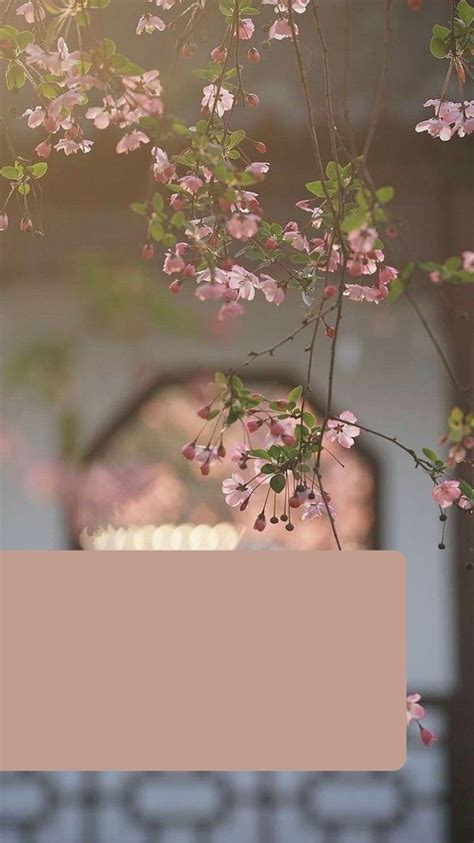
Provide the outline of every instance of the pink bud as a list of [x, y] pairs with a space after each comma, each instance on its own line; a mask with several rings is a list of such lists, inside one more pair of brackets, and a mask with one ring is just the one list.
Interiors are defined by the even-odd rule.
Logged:
[[195, 50], [195, 45], [187, 43], [187, 44], [183, 45], [181, 52], [182, 57], [186, 58], [190, 58], [193, 57]]
[[227, 55], [227, 50], [221, 46], [218, 46], [211, 51], [211, 58], [215, 61], [219, 63], [225, 62]]
[[182, 281], [178, 279], [174, 279], [169, 285], [168, 288], [171, 293], [176, 294], [180, 293], [183, 285]]
[[278, 244], [276, 240], [272, 238], [269, 238], [264, 241], [264, 247], [269, 251], [273, 251], [278, 248]]
[[209, 415], [211, 410], [211, 405], [209, 404], [200, 408], [197, 412], [197, 416], [205, 420], [209, 419]]
[[325, 287], [324, 292], [324, 297], [325, 299], [329, 299], [335, 296], [337, 292], [337, 288], [333, 285], [329, 285]]
[[3, 231], [8, 229], [9, 221], [8, 217], [6, 213], [1, 213], [0, 216], [0, 231]]
[[302, 501], [300, 500], [299, 495], [296, 493], [290, 497], [288, 503], [289, 501], [289, 506], [292, 508], [297, 508], [301, 505]]
[[399, 235], [399, 231], [397, 227], [393, 224], [391, 224], [386, 226], [385, 232], [387, 237], [391, 240], [397, 239]]
[[142, 258], [146, 260], [150, 260], [153, 258], [154, 254], [154, 245], [150, 243], [147, 243], [143, 245], [142, 252]]
[[255, 143], [255, 147], [257, 151], [263, 154], [267, 152], [267, 148], [264, 142], [259, 141]]
[[254, 63], [259, 63], [260, 61], [260, 55], [258, 51], [255, 47], [250, 47], [247, 54], [247, 58], [249, 62]]
[[433, 745], [438, 739], [436, 735], [427, 729], [421, 727], [420, 732], [420, 736], [422, 741], [425, 746], [429, 747]]
[[266, 518], [264, 513], [260, 513], [254, 523], [253, 528], [255, 530], [261, 532], [265, 529], [266, 525]]
[[46, 117], [44, 121], [44, 128], [49, 132], [53, 133], [57, 130], [58, 126], [58, 125], [57, 121], [50, 117]]
[[327, 337], [332, 339], [335, 335], [335, 328], [331, 326], [326, 326], [325, 332]]
[[36, 153], [37, 153], [38, 157], [46, 159], [50, 156], [52, 149], [51, 143], [45, 139], [37, 145], [35, 149]]
[[260, 102], [258, 95], [252, 93], [248, 95], [247, 100], [248, 103], [251, 108], [257, 108]]
[[283, 433], [281, 437], [282, 440], [284, 444], [290, 447], [294, 446], [296, 443], [296, 438], [292, 434], [284, 433]]
[[247, 421], [247, 428], [250, 433], [252, 433], [256, 431], [261, 427], [262, 423], [262, 421], [257, 419], [251, 419]]
[[187, 277], [193, 278], [196, 274], [196, 270], [193, 264], [187, 264], [183, 270], [182, 269], [182, 274]]
[[20, 231], [21, 231], [25, 233], [30, 233], [33, 229], [33, 224], [31, 218], [26, 214], [21, 218], [20, 225]]
[[187, 443], [182, 449], [182, 455], [183, 455], [185, 459], [190, 460], [190, 461], [194, 459], [196, 450], [195, 447], [194, 443]]
[[224, 443], [220, 443], [217, 450], [217, 454], [220, 459], [224, 458], [226, 454], [226, 450], [223, 444]]
[[208, 462], [206, 462], [202, 464], [200, 468], [201, 474], [204, 476], [208, 476], [210, 472], [210, 467]]

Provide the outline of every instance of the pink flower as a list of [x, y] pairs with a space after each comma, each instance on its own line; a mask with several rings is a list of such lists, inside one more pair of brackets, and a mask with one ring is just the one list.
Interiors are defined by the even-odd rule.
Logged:
[[202, 110], [206, 109], [211, 112], [215, 109], [215, 110], [219, 117], [222, 117], [224, 113], [232, 108], [234, 100], [234, 95], [226, 89], [222, 87], [219, 88], [216, 84], [211, 84], [203, 88], [203, 97], [201, 103]]
[[218, 318], [219, 321], [225, 321], [241, 316], [245, 312], [243, 307], [240, 303], [235, 301], [234, 302], [230, 301], [223, 305], [222, 306], [219, 311]]
[[425, 711], [422, 705], [418, 704], [421, 698], [420, 694], [416, 693], [407, 696], [406, 705], [406, 717], [407, 725], [409, 725], [412, 720], [418, 720], [422, 719], [425, 715]]
[[159, 147], [154, 147], [152, 150], [152, 155], [154, 159], [153, 170], [153, 176], [155, 181], [163, 183], [167, 183], [175, 174], [176, 170], [176, 166], [170, 162], [167, 153]]
[[116, 146], [116, 150], [118, 154], [127, 154], [138, 149], [140, 145], [148, 143], [151, 139], [143, 132], [138, 130], [134, 130], [128, 133], [123, 136]]
[[200, 465], [201, 474], [205, 476], [209, 475], [210, 468], [213, 462], [220, 461], [218, 450], [215, 446], [213, 447], [210, 446], [196, 445], [195, 450], [196, 453], [195, 458]]
[[433, 137], [438, 137], [443, 141], [448, 141], [457, 133], [459, 137], [463, 137], [474, 132], [474, 101], [457, 103], [435, 99], [429, 99], [424, 104], [425, 107], [433, 106], [435, 109], [435, 116], [427, 120], [419, 122], [414, 129], [418, 132], [426, 131]]
[[463, 265], [463, 269], [466, 271], [474, 272], [474, 251], [464, 251], [462, 254]]
[[460, 482], [453, 480], [446, 480], [434, 487], [432, 494], [433, 499], [441, 508], [448, 508], [461, 497]]
[[378, 236], [376, 229], [362, 227], [348, 233], [347, 238], [352, 251], [356, 253], [365, 253], [370, 252], [373, 248]]
[[430, 747], [438, 740], [437, 736], [429, 730], [425, 728], [420, 728], [420, 737], [422, 741], [425, 746]]
[[146, 13], [140, 17], [136, 29], [136, 34], [140, 35], [144, 33], [149, 34], [157, 30], [162, 32], [166, 27], [166, 25], [162, 19], [149, 13]]
[[94, 142], [90, 140], [75, 141], [67, 138], [63, 138], [54, 147], [57, 151], [63, 150], [66, 155], [75, 154], [80, 151], [84, 153], [89, 153]]
[[335, 514], [335, 510], [331, 503], [326, 498], [326, 504], [320, 494], [312, 493], [315, 494], [314, 499], [308, 500], [304, 503], [304, 507], [301, 516], [301, 520], [312, 520], [328, 514], [328, 508], [331, 514]]
[[163, 266], [163, 270], [166, 274], [170, 275], [174, 273], [180, 273], [184, 269], [186, 265], [184, 259], [180, 255], [171, 252], [167, 252], [165, 258]]
[[259, 217], [254, 214], [240, 214], [234, 213], [227, 223], [227, 228], [232, 237], [238, 240], [245, 241], [249, 239], [255, 235], [258, 229], [259, 221]]
[[245, 458], [247, 450], [247, 446], [242, 442], [234, 444], [229, 452], [229, 456], [232, 462], [237, 463], [241, 463]]
[[260, 274], [260, 282], [259, 286], [265, 297], [268, 302], [279, 305], [285, 300], [285, 290], [271, 277], [265, 274]]
[[229, 286], [231, 290], [237, 290], [239, 298], [246, 299], [250, 301], [254, 299], [255, 295], [255, 291], [259, 286], [259, 282], [257, 276], [242, 267], [235, 265], [233, 269], [228, 273], [229, 281]]
[[270, 165], [268, 162], [253, 162], [246, 167], [246, 172], [249, 172], [256, 180], [261, 181], [264, 175], [269, 171]]
[[360, 428], [353, 424], [358, 420], [351, 411], [347, 410], [338, 415], [340, 420], [333, 419], [329, 419], [328, 424], [327, 437], [329, 441], [337, 441], [343, 447], [349, 449], [354, 445], [354, 439], [360, 435]]
[[384, 266], [380, 268], [379, 275], [379, 284], [386, 286], [392, 281], [398, 277], [398, 269], [388, 266]]
[[228, 506], [233, 507], [239, 506], [246, 501], [250, 493], [244, 479], [237, 473], [233, 473], [231, 478], [224, 480], [222, 484], [222, 491], [225, 496], [225, 500]]
[[195, 443], [189, 443], [182, 447], [182, 454], [187, 460], [191, 461], [195, 458], [196, 450]]
[[257, 517], [257, 518], [254, 523], [253, 528], [255, 530], [259, 532], [261, 532], [265, 529], [266, 525], [266, 517], [264, 513], [262, 511]]
[[17, 8], [16, 14], [24, 16], [26, 23], [33, 24], [44, 19], [46, 14], [42, 6], [37, 3], [35, 4], [31, 2], [26, 2]]
[[179, 181], [180, 186], [187, 192], [194, 195], [203, 185], [203, 181], [197, 176], [193, 174], [189, 174], [181, 178]]
[[202, 301], [211, 300], [218, 300], [223, 298], [224, 294], [224, 289], [222, 285], [218, 284], [201, 284], [197, 287], [195, 295], [198, 299]]
[[284, 444], [291, 447], [296, 443], [296, 438], [294, 434], [297, 423], [295, 419], [289, 418], [288, 419], [276, 420], [272, 421], [268, 432], [265, 438], [265, 448], [272, 444]]
[[239, 29], [239, 39], [244, 40], [250, 40], [253, 35], [255, 30], [255, 26], [251, 18], [244, 18], [240, 20]]
[[429, 278], [432, 283], [437, 284], [442, 283], [442, 277], [439, 271], [433, 271], [429, 273]]
[[349, 297], [351, 301], [361, 302], [362, 301], [372, 302], [377, 304], [388, 296], [388, 289], [383, 285], [380, 287], [373, 287], [357, 285], [356, 284], [352, 285], [346, 284], [343, 295]]
[[1, 212], [3, 213], [0, 213], [0, 231], [4, 231], [8, 229], [9, 222], [8, 217], [8, 216], [5, 212]]
[[[275, 39], [276, 40], [281, 40], [287, 38], [292, 38], [292, 33], [291, 28], [289, 22], [286, 18], [282, 18], [275, 21], [270, 28], [268, 35], [269, 40]], [[295, 24], [295, 31], [298, 35], [298, 29]]]

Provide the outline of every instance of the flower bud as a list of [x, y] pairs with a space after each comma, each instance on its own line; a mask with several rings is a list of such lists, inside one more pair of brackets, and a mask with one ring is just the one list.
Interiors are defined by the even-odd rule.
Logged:
[[200, 470], [202, 475], [204, 476], [208, 476], [210, 472], [210, 466], [208, 462], [206, 462], [201, 465]]
[[326, 336], [331, 339], [335, 337], [335, 328], [331, 326], [327, 326], [325, 330]]
[[302, 502], [300, 499], [299, 495], [296, 493], [289, 498], [288, 502], [290, 507], [292, 508], [296, 508], [300, 507]]
[[185, 459], [190, 460], [190, 461], [194, 459], [196, 451], [194, 443], [187, 443], [182, 449], [182, 455], [183, 455]]
[[264, 513], [262, 511], [257, 517], [253, 526], [253, 529], [259, 532], [261, 532], [265, 529], [266, 525], [266, 518]]
[[250, 63], [259, 63], [260, 61], [260, 55], [258, 51], [255, 47], [250, 47], [247, 54], [247, 58]]
[[168, 288], [171, 293], [176, 294], [180, 293], [183, 285], [183, 282], [179, 279], [175, 279], [170, 283]]
[[287, 433], [283, 433], [281, 437], [283, 443], [289, 447], [293, 447], [296, 443], [296, 439], [294, 435], [292, 434]]
[[8, 229], [9, 222], [7, 214], [3, 212], [3, 213], [0, 214], [0, 231], [4, 231]]
[[272, 238], [267, 238], [264, 242], [264, 247], [269, 251], [273, 251], [278, 248], [278, 244], [276, 240]]
[[252, 108], [257, 108], [260, 102], [258, 95], [252, 93], [248, 95], [247, 99], [248, 105]]
[[197, 412], [197, 416], [205, 420], [208, 420], [211, 410], [211, 404], [209, 404], [201, 407]]
[[38, 157], [45, 159], [49, 157], [51, 153], [52, 149], [51, 143], [47, 140], [44, 140], [35, 147], [35, 151]]
[[436, 735], [427, 729], [421, 727], [420, 732], [420, 737], [424, 745], [428, 747], [432, 746], [438, 739]]
[[216, 62], [220, 63], [224, 63], [227, 57], [227, 49], [222, 47], [223, 46], [218, 46], [211, 51], [211, 58]]
[[261, 420], [257, 419], [251, 419], [247, 421], [247, 428], [250, 433], [256, 432], [261, 426], [263, 422]]
[[184, 44], [181, 50], [181, 56], [184, 58], [192, 58], [194, 54], [196, 48], [196, 44], [187, 43], [185, 44]]
[[327, 285], [324, 290], [324, 298], [327, 299], [333, 298], [336, 294], [337, 292], [337, 288], [333, 285]]
[[218, 457], [222, 459], [223, 458], [226, 456], [226, 451], [225, 447], [222, 442], [221, 442], [219, 446], [218, 445], [217, 453]]
[[142, 258], [146, 260], [150, 260], [153, 258], [154, 254], [154, 245], [150, 243], [145, 243], [142, 248]]
[[25, 233], [30, 233], [33, 229], [33, 224], [31, 219], [28, 214], [26, 214], [21, 218], [20, 225], [20, 231], [24, 232]]

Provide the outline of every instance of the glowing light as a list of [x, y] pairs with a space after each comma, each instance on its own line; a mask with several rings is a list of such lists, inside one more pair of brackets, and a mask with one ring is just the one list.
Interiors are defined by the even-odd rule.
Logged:
[[234, 550], [238, 546], [240, 539], [240, 533], [231, 523], [223, 522], [212, 527], [206, 524], [195, 525], [186, 523], [179, 525], [170, 524], [138, 526], [114, 528], [110, 525], [91, 534], [84, 530], [80, 535], [80, 544], [84, 550], [191, 550], [195, 551]]

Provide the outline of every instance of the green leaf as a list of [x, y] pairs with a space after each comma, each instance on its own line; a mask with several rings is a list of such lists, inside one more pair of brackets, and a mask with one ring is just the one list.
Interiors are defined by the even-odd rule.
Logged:
[[286, 480], [285, 475], [280, 473], [273, 476], [270, 481], [270, 487], [277, 493], [282, 492], [286, 485]]
[[15, 62], [10, 62], [7, 68], [6, 77], [5, 76], [7, 89], [13, 92], [16, 92], [22, 88], [26, 81], [26, 75], [22, 68], [18, 66]]
[[152, 201], [153, 207], [157, 212], [162, 211], [164, 206], [164, 202], [163, 198], [160, 193], [156, 192], [153, 195]]
[[341, 226], [342, 230], [346, 233], [354, 230], [359, 228], [365, 224], [366, 220], [366, 212], [364, 208], [360, 208], [350, 213], [344, 219]]
[[107, 7], [111, 1], [112, 0], [89, 0], [89, 7], [93, 9], [101, 9]]
[[288, 397], [288, 402], [295, 402], [295, 403], [301, 398], [303, 391], [303, 387], [300, 385], [294, 388], [289, 392]]
[[380, 188], [376, 190], [376, 194], [377, 200], [382, 204], [390, 203], [393, 199], [395, 194], [394, 188], [390, 186], [386, 186]]
[[337, 168], [335, 162], [331, 161], [327, 163], [326, 170], [326, 175], [328, 179], [337, 179]]
[[460, 0], [457, 7], [457, 14], [462, 21], [468, 26], [474, 21], [474, 7], [469, 4], [466, 0]]
[[17, 44], [20, 50], [24, 50], [26, 46], [34, 41], [34, 36], [32, 32], [28, 31], [22, 31], [18, 33], [17, 40]]
[[310, 428], [313, 428], [316, 424], [316, 419], [313, 414], [306, 410], [303, 414], [303, 420], [306, 425]]
[[19, 185], [17, 189], [19, 194], [26, 196], [30, 191], [30, 185], [24, 182]]
[[269, 463], [266, 463], [260, 470], [260, 472], [264, 474], [272, 474], [276, 471], [275, 470], [274, 466]]
[[432, 36], [439, 39], [444, 40], [449, 36], [450, 32], [449, 28], [438, 24], [435, 24], [432, 31]]
[[141, 215], [146, 215], [147, 209], [146, 205], [142, 203], [134, 202], [129, 205], [130, 209], [135, 213]]
[[10, 41], [16, 45], [19, 32], [17, 28], [7, 25], [3, 25], [5, 26], [0, 27], [0, 42], [6, 42]]
[[460, 480], [460, 487], [463, 494], [471, 500], [474, 498], [474, 490], [466, 481], [462, 480]]
[[230, 135], [228, 143], [228, 148], [232, 149], [237, 146], [245, 139], [246, 135], [246, 131], [242, 129], [240, 130], [233, 131]]
[[430, 51], [433, 56], [437, 58], [442, 59], [446, 57], [449, 51], [447, 46], [443, 40], [439, 38], [433, 37], [430, 42]]
[[444, 268], [449, 272], [454, 272], [460, 268], [462, 263], [461, 258], [457, 256], [454, 256], [447, 259], [444, 264]]
[[163, 227], [159, 221], [153, 220], [150, 224], [149, 228], [149, 232], [151, 236], [155, 241], [159, 241], [163, 240], [164, 234], [165, 233]]
[[221, 386], [226, 384], [226, 376], [223, 372], [217, 371], [214, 376], [214, 381], [217, 385]]
[[310, 182], [306, 184], [306, 189], [314, 195], [320, 197], [324, 197], [325, 193], [321, 179], [317, 181]]
[[422, 448], [423, 453], [427, 458], [430, 462], [435, 463], [439, 460], [438, 455], [432, 450], [428, 448]]
[[13, 166], [5, 166], [0, 169], [0, 174], [4, 179], [14, 180], [18, 179], [20, 174], [17, 168]]
[[48, 170], [48, 164], [45, 162], [38, 162], [38, 163], [31, 165], [28, 169], [33, 178], [38, 179], [42, 178], [46, 174]]

